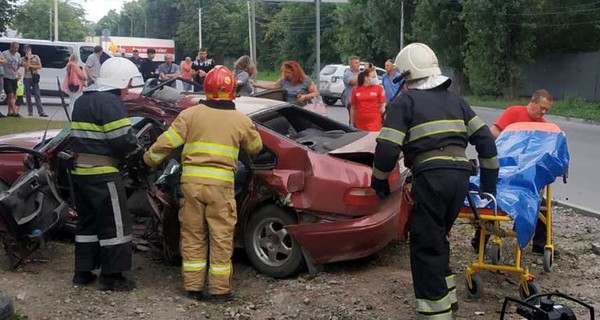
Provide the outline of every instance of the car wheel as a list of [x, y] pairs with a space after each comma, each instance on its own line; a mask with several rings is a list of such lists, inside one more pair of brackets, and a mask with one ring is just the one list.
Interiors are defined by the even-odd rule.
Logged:
[[327, 97], [323, 97], [323, 99], [324, 103], [331, 106], [335, 105], [335, 103], [336, 103], [338, 99], [337, 98]]
[[293, 238], [291, 234], [285, 227], [287, 225], [292, 225], [297, 223], [295, 217], [283, 209], [275, 205], [268, 205], [260, 209], [249, 218], [244, 234], [244, 244], [248, 257], [255, 268], [260, 272], [275, 278], [283, 278], [295, 275], [304, 267], [304, 260], [300, 246]]

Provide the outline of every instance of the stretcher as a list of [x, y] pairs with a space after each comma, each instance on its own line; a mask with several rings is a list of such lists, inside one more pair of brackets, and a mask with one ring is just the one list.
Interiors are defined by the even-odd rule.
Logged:
[[[479, 177], [475, 176], [471, 178], [468, 200], [459, 213], [459, 218], [470, 220], [482, 230], [479, 239], [477, 260], [466, 267], [466, 284], [468, 296], [474, 299], [481, 298], [483, 291], [483, 282], [479, 274], [481, 270], [499, 271], [519, 274], [519, 292], [522, 299], [541, 292], [535, 281], [535, 276], [531, 274], [527, 266], [523, 266], [521, 260], [523, 249], [528, 246], [533, 235], [538, 220], [544, 223], [547, 231], [543, 262], [543, 267], [546, 272], [550, 272], [554, 261], [554, 246], [552, 242], [552, 203], [551, 184], [560, 176], [566, 177], [568, 171], [569, 155], [565, 136], [558, 126], [548, 123], [517, 123], [507, 127], [496, 141], [500, 171], [497, 186], [497, 199], [489, 194], [479, 198]], [[501, 260], [503, 241], [510, 238], [515, 238], [515, 255], [513, 264], [503, 264]], [[486, 250], [486, 237], [490, 239]], [[486, 261], [486, 253], [488, 256], [490, 261]]]
[[[469, 298], [474, 299], [480, 299], [483, 293], [483, 281], [479, 274], [479, 270], [501, 271], [519, 274], [519, 293], [521, 298], [525, 299], [533, 295], [541, 293], [539, 286], [534, 282], [535, 276], [529, 272], [529, 268], [521, 264], [522, 250], [516, 240], [514, 264], [502, 264], [502, 252], [503, 238], [517, 238], [512, 219], [506, 212], [499, 210], [494, 196], [487, 193], [486, 197], [491, 200], [492, 208], [477, 208], [475, 203], [470, 201], [470, 205], [462, 207], [459, 213], [459, 218], [470, 220], [481, 230], [478, 245], [478, 253], [476, 261], [467, 266], [465, 272], [466, 280], [466, 287]], [[554, 246], [552, 242], [552, 217], [551, 186], [547, 185], [544, 190], [545, 205], [540, 206], [540, 210], [537, 218], [546, 225], [546, 243], [543, 258], [543, 269], [547, 272], [551, 271], [554, 258]], [[490, 245], [486, 251], [486, 239], [490, 235]], [[472, 190], [470, 198], [479, 193]], [[487, 253], [491, 262], [487, 263], [485, 257]]]

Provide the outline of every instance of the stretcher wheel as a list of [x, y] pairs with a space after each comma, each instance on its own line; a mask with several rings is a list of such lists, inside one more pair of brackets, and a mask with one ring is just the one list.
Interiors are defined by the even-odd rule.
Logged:
[[499, 265], [501, 260], [501, 250], [500, 245], [496, 244], [492, 244], [490, 248], [490, 253], [491, 261], [493, 265]]
[[[519, 288], [519, 292], [520, 298], [525, 301], [528, 297], [541, 293], [541, 289], [540, 288], [534, 281], [530, 281], [526, 282], [529, 293], [530, 294], [526, 294], [522, 283]], [[532, 303], [535, 304], [539, 304], [539, 299], [535, 299]]]
[[544, 252], [543, 261], [543, 268], [545, 272], [550, 272], [552, 268], [553, 262], [553, 260], [552, 249], [548, 248], [546, 248]]
[[481, 298], [483, 294], [484, 289], [483, 285], [483, 281], [479, 275], [475, 274], [471, 276], [472, 288], [469, 287], [468, 281], [466, 282], [466, 286], [467, 292], [469, 299], [473, 300], [477, 300]]

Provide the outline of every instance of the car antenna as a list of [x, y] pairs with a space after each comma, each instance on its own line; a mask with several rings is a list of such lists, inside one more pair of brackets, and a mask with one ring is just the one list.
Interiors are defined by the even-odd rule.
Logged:
[[48, 120], [47, 123], [42, 139], [42, 143], [41, 146], [45, 145], [46, 144], [46, 140], [47, 132], [49, 129], [49, 125], [50, 127], [51, 122], [57, 113], [58, 113], [59, 109], [57, 109], [51, 116]]
[[58, 89], [60, 98], [61, 100], [61, 104], [64, 110], [68, 121], [71, 122], [71, 120], [66, 103], [65, 102], [64, 96], [64, 92], [62, 91], [60, 81], [58, 76], [56, 77], [57, 81]]

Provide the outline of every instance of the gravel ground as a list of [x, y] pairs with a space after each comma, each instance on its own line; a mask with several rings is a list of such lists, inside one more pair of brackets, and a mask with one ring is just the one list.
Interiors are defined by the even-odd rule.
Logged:
[[[407, 242], [393, 242], [376, 255], [364, 259], [327, 265], [317, 277], [311, 279], [306, 272], [292, 279], [277, 280], [258, 274], [249, 264], [241, 251], [235, 254], [234, 286], [236, 295], [235, 301], [217, 304], [193, 301], [183, 296], [180, 286], [179, 268], [169, 266], [145, 253], [135, 253], [134, 258], [134, 270], [130, 273], [138, 283], [138, 289], [128, 293], [102, 292], [93, 287], [75, 289], [70, 283], [73, 267], [73, 243], [69, 241], [49, 242], [37, 255], [38, 260], [27, 264], [14, 271], [6, 271], [6, 257], [0, 255], [0, 289], [12, 298], [16, 309], [30, 319], [278, 319], [321, 319], [325, 320], [366, 319], [410, 319], [414, 317], [412, 283], [409, 264]], [[568, 209], [555, 207], [554, 241], [560, 252], [550, 273], [543, 272], [541, 257], [533, 256], [528, 248], [525, 252], [524, 262], [537, 277], [536, 281], [544, 292], [559, 290], [589, 303], [600, 311], [600, 256], [592, 251], [592, 243], [600, 243], [600, 219], [582, 216]], [[461, 306], [456, 319], [498, 319], [504, 296], [518, 297], [518, 277], [513, 274], [485, 271], [481, 272], [485, 290], [481, 301], [467, 301], [463, 269], [475, 258], [469, 243], [473, 228], [463, 220], [459, 220], [452, 231], [452, 266], [457, 273], [458, 291]], [[506, 240], [502, 260], [509, 260], [513, 255], [513, 240]], [[520, 319], [512, 312], [512, 319]]]

